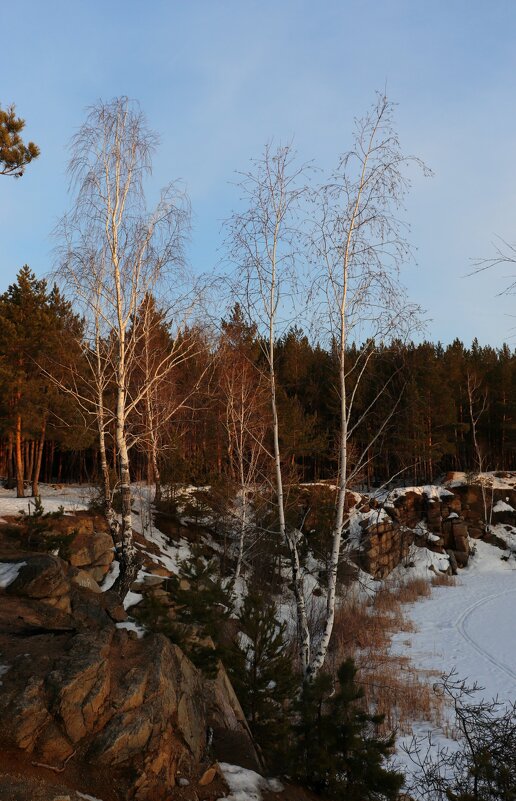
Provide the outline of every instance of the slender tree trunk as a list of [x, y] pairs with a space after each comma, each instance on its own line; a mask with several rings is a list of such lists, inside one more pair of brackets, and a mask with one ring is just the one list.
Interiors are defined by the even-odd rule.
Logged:
[[319, 647], [308, 672], [310, 678], [317, 675], [324, 663], [333, 631], [335, 612], [337, 578], [343, 527], [348, 473], [347, 457], [348, 433], [348, 407], [346, 377], [347, 316], [349, 267], [356, 222], [363, 192], [368, 161], [376, 128], [371, 135], [369, 146], [365, 154], [355, 200], [346, 236], [345, 245], [342, 257], [342, 291], [339, 310], [339, 372], [340, 406], [339, 465], [339, 476], [338, 493], [328, 580], [326, 619], [322, 638]]
[[132, 524], [131, 497], [129, 459], [124, 427], [124, 409], [125, 393], [123, 387], [119, 387], [118, 393], [116, 431], [116, 440], [120, 466], [120, 485], [122, 512], [121, 537], [121, 550], [119, 555], [120, 565], [120, 574], [114, 585], [121, 598], [125, 597], [137, 575], [139, 567], [139, 563], [133, 539]]
[[15, 453], [16, 475], [16, 479], [17, 497], [25, 497], [24, 488], [24, 474], [22, 450], [21, 429], [21, 416], [19, 413], [16, 417], [15, 438]]
[[25, 443], [25, 474], [27, 477], [27, 479], [31, 479], [33, 474], [34, 460], [34, 440], [31, 440]]
[[97, 420], [99, 440], [99, 450], [102, 480], [102, 496], [105, 516], [109, 526], [113, 539], [115, 547], [117, 547], [119, 538], [119, 525], [117, 517], [113, 508], [111, 489], [110, 474], [106, 450], [105, 431], [105, 423], [104, 404], [102, 388], [98, 386], [97, 409]]
[[[152, 407], [152, 402], [149, 391], [145, 395], [150, 445], [150, 452], [151, 466], [155, 484], [154, 504], [161, 502], [162, 494], [161, 479], [158, 460], [158, 452], [155, 419]], [[148, 348], [148, 344], [146, 341], [146, 348]]]
[[122, 319], [121, 288], [120, 276], [117, 268], [118, 337], [119, 335], [117, 366], [117, 394], [115, 432], [116, 448], [119, 460], [122, 515], [121, 528], [121, 547], [119, 555], [120, 567], [120, 573], [114, 587], [123, 600], [138, 573], [139, 563], [133, 539], [129, 458], [126, 435], [126, 352], [125, 329]]
[[237, 563], [235, 569], [234, 577], [235, 581], [240, 577], [243, 559], [244, 544], [247, 526], [247, 491], [245, 479], [243, 456], [242, 450], [240, 447], [239, 454], [239, 466], [240, 480], [242, 495], [242, 507], [240, 519], [240, 530], [238, 548]]
[[348, 416], [345, 360], [346, 330], [345, 316], [346, 292], [346, 283], [344, 289], [344, 298], [341, 309], [341, 320], [339, 364], [340, 410], [341, 421], [339, 437], [339, 476], [336, 511], [332, 539], [332, 548], [329, 567], [325, 625], [319, 646], [312, 662], [309, 667], [309, 678], [317, 675], [324, 663], [328, 649], [334, 625], [338, 570], [344, 518], [347, 484], [348, 467], [347, 463], [348, 455]]
[[53, 476], [53, 469], [55, 453], [55, 441], [52, 439], [49, 453], [48, 464], [48, 472], [47, 483], [51, 483]]
[[152, 466], [154, 478], [155, 486], [154, 503], [157, 504], [161, 502], [162, 496], [162, 491], [161, 478], [159, 469], [157, 449], [156, 445], [155, 438], [153, 438], [153, 442], [151, 450]]
[[47, 421], [46, 416], [44, 416], [39, 440], [37, 445], [37, 449], [34, 467], [32, 477], [32, 497], [37, 497], [39, 494], [39, 478], [41, 470], [42, 459], [45, 440], [46, 429]]
[[7, 489], [13, 489], [15, 485], [14, 471], [13, 468], [13, 435], [11, 430], [8, 435], [7, 458]]

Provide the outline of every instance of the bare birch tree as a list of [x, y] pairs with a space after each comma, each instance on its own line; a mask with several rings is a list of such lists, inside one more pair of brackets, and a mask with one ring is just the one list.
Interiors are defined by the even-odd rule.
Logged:
[[235, 342], [230, 343], [226, 340], [222, 344], [219, 354], [219, 382], [223, 406], [223, 425], [226, 432], [228, 459], [233, 476], [239, 492], [237, 500], [238, 547], [234, 579], [238, 580], [241, 574], [245, 550], [245, 545], [251, 525], [251, 496], [262, 476], [264, 461], [268, 460], [269, 455], [265, 446], [265, 439], [268, 427], [266, 412], [268, 405], [268, 390], [264, 376]]
[[280, 324], [280, 311], [285, 298], [292, 302], [297, 253], [299, 246], [299, 232], [296, 228], [296, 218], [305, 189], [302, 185], [305, 167], [296, 166], [294, 153], [289, 145], [274, 148], [268, 143], [261, 157], [253, 162], [252, 171], [242, 174], [239, 186], [245, 207], [242, 213], [235, 214], [228, 224], [230, 255], [245, 283], [245, 305], [263, 337], [263, 349], [268, 372], [273, 443], [273, 455], [278, 526], [280, 536], [288, 545], [300, 640], [300, 656], [303, 670], [307, 670], [310, 660], [310, 633], [304, 594], [303, 579], [297, 544], [298, 532], [290, 528], [286, 522], [279, 421], [278, 414], [275, 346]]
[[[353, 436], [387, 390], [393, 377], [387, 379], [365, 409], [356, 412], [357, 393], [369, 362], [375, 353], [375, 342], [383, 342], [408, 327], [413, 320], [416, 309], [407, 303], [406, 294], [398, 280], [399, 267], [410, 256], [410, 250], [405, 237], [406, 229], [399, 216], [409, 184], [404, 170], [410, 161], [427, 171], [421, 160], [403, 155], [392, 121], [393, 106], [384, 95], [378, 95], [377, 102], [364, 118], [357, 120], [353, 148], [341, 158], [337, 169], [330, 181], [321, 187], [315, 198], [315, 214], [316, 224], [313, 242], [315, 260], [322, 273], [322, 306], [337, 351], [339, 375], [340, 428], [338, 441], [339, 473], [323, 632], [307, 671], [309, 677], [316, 675], [324, 664], [332, 633], [335, 613], [338, 568], [345, 520], [346, 493], [353, 479], [372, 457], [374, 449], [394, 411], [395, 403], [361, 453], [357, 454], [352, 465], [349, 458]], [[352, 342], [356, 347], [350, 364], [348, 353]]]
[[209, 363], [204, 366], [186, 391], [178, 391], [175, 380], [175, 374], [178, 367], [199, 355], [199, 342], [194, 330], [189, 328], [187, 324], [200, 293], [196, 290], [176, 298], [174, 304], [166, 310], [157, 308], [153, 295], [147, 295], [139, 309], [128, 336], [129, 369], [127, 387], [128, 449], [136, 445], [148, 452], [149, 473], [152, 477], [155, 485], [154, 503], [160, 503], [162, 494], [159, 451], [164, 447], [163, 435], [167, 425], [188, 402], [203, 381], [210, 367]]
[[484, 516], [484, 529], [488, 530], [491, 522], [492, 510], [489, 516], [488, 511], [487, 486], [488, 480], [482, 475], [485, 469], [485, 460], [481, 445], [478, 436], [478, 425], [482, 416], [487, 409], [488, 403], [487, 389], [483, 388], [480, 380], [474, 372], [468, 370], [466, 376], [466, 386], [472, 439], [475, 459], [478, 472], [478, 478], [481, 488]]
[[[142, 398], [134, 398], [128, 404], [128, 385], [134, 349], [129, 336], [132, 323], [143, 300], [149, 293], [158, 291], [173, 271], [170, 280], [173, 286], [174, 274], [183, 264], [183, 246], [189, 223], [189, 207], [183, 192], [174, 182], [162, 190], [156, 207], [150, 212], [145, 201], [144, 180], [151, 172], [151, 156], [158, 142], [137, 104], [122, 96], [106, 103], [100, 102], [90, 109], [86, 120], [72, 140], [69, 172], [73, 194], [73, 209], [61, 224], [64, 240], [59, 269], [63, 281], [79, 295], [96, 336], [98, 331], [103, 341], [110, 343], [110, 363], [115, 390], [114, 424], [122, 508], [119, 557], [120, 575], [117, 588], [122, 596], [126, 593], [137, 571], [138, 563], [132, 532], [128, 429], [127, 424], [130, 407]], [[151, 384], [159, 382], [170, 361], [166, 356], [156, 371]], [[98, 401], [96, 413], [105, 407]], [[141, 397], [150, 390], [149, 386], [141, 391]]]

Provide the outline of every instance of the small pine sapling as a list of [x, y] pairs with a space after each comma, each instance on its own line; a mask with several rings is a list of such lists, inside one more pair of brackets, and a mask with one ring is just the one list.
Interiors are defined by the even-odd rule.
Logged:
[[214, 558], [208, 559], [198, 549], [194, 549], [191, 557], [181, 562], [179, 575], [171, 581], [171, 593], [176, 609], [176, 618], [178, 622], [189, 625], [196, 629], [196, 638], [191, 642], [188, 653], [194, 664], [210, 675], [216, 675], [218, 660], [224, 658], [227, 647], [225, 643], [226, 624], [232, 612], [234, 604], [231, 587], [227, 587], [218, 570], [218, 566]]
[[255, 590], [246, 597], [238, 617], [240, 636], [234, 645], [229, 664], [230, 676], [254, 737], [262, 752], [267, 766], [273, 772], [284, 770], [289, 740], [291, 705], [300, 680], [293, 672], [292, 659], [285, 636], [287, 624], [278, 622], [276, 606]]
[[384, 715], [371, 715], [365, 710], [363, 702], [363, 689], [356, 684], [356, 669], [352, 659], [348, 659], [339, 667], [337, 688], [331, 675], [322, 672], [311, 682], [305, 683], [299, 703], [299, 719], [294, 728], [298, 741], [294, 762], [294, 772], [298, 779], [315, 791], [329, 798], [345, 801], [395, 801], [404, 782], [403, 774], [385, 767], [385, 761], [392, 751], [395, 736], [382, 738], [376, 735], [376, 727], [383, 721]]

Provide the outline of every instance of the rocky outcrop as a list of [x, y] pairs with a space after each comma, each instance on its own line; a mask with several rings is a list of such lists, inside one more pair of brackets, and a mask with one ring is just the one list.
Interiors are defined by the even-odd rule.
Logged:
[[13, 564], [19, 563], [19, 568], [17, 576], [6, 588], [8, 594], [42, 601], [48, 604], [68, 612], [70, 611], [69, 595], [70, 591], [70, 584], [67, 567], [63, 561], [57, 557], [46, 554], [32, 554], [12, 560]]
[[101, 581], [108, 571], [114, 556], [113, 542], [110, 534], [99, 532], [82, 530], [77, 533], [73, 534], [66, 547], [66, 558], [72, 566], [79, 568], [88, 573], [97, 581]]
[[[501, 524], [512, 531], [516, 526], [516, 490], [503, 487], [483, 486], [479, 483], [465, 484], [454, 483], [452, 474], [448, 485], [393, 490], [382, 504], [372, 501], [370, 505], [378, 507], [362, 514], [360, 524], [362, 530], [357, 557], [361, 567], [377, 578], [383, 578], [407, 557], [412, 543], [448, 554], [453, 570], [467, 565], [471, 550], [470, 539], [483, 538], [504, 548], [503, 540], [492, 527]], [[361, 506], [367, 508], [366, 501]]]
[[36, 773], [42, 779], [49, 771], [72, 783], [80, 776], [80, 791], [103, 797], [98, 785], [98, 776], [110, 776], [109, 797], [127, 801], [170, 801], [179, 777], [194, 783], [233, 736], [253, 768], [259, 765], [240, 705], [222, 666], [216, 679], [207, 680], [178, 647], [162, 634], [151, 634], [140, 640], [133, 631], [117, 628], [115, 619], [126, 616], [116, 596], [85, 585], [78, 569], [51, 555], [26, 553], [10, 559], [12, 579], [0, 594], [0, 646], [5, 670], [0, 683], [0, 727], [3, 749], [0, 755], [0, 774], [14, 763], [27, 775]]
[[363, 533], [361, 538], [360, 565], [365, 571], [371, 574], [376, 578], [382, 578], [387, 575], [408, 555], [410, 546], [414, 540], [414, 532], [406, 526], [393, 519], [382, 510], [368, 514], [361, 523]]
[[16, 748], [25, 753], [28, 764], [42, 765], [65, 775], [80, 768], [85, 791], [92, 772], [107, 769], [115, 776], [120, 788], [119, 799], [134, 799], [138, 801], [159, 801], [170, 798], [178, 775], [196, 774], [206, 752], [208, 726], [206, 689], [203, 678], [179, 648], [162, 635], [151, 635], [143, 640], [133, 640], [126, 630], [118, 630], [112, 624], [99, 632], [83, 632], [71, 637], [50, 665], [47, 658], [41, 671], [34, 664], [34, 654], [19, 655], [4, 677], [0, 692], [0, 728], [4, 733], [2, 745], [8, 749]]

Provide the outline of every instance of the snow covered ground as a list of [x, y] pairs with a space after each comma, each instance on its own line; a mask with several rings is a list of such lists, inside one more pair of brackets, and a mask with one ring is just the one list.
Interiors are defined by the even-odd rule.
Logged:
[[[40, 495], [45, 512], [57, 512], [62, 505], [65, 512], [73, 513], [87, 508], [95, 490], [89, 485], [54, 485], [40, 484]], [[34, 499], [30, 497], [16, 498], [16, 490], [8, 490], [0, 486], [0, 515], [16, 515], [21, 511], [28, 513], [34, 510]]]
[[505, 552], [477, 540], [475, 544], [477, 550], [468, 567], [459, 573], [456, 586], [434, 588], [430, 597], [411, 605], [406, 611], [417, 629], [408, 635], [405, 631], [394, 636], [392, 646], [395, 651], [408, 654], [414, 665], [422, 670], [434, 670], [441, 674], [456, 668], [458, 676], [484, 686], [484, 697], [499, 696], [500, 700], [516, 699], [516, 559], [513, 555], [506, 561], [501, 559]]
[[[455, 586], [433, 587], [431, 596], [406, 607], [406, 612], [417, 630], [411, 633], [401, 632], [393, 637], [392, 650], [409, 656], [414, 666], [423, 673], [432, 670], [439, 676], [455, 670], [457, 678], [466, 680], [469, 685], [476, 684], [483, 688], [478, 697], [490, 700], [497, 698], [502, 702], [513, 701], [516, 697], [516, 559], [513, 554], [506, 561], [501, 558], [509, 553], [477, 540], [476, 553], [466, 568], [460, 572]], [[431, 737], [430, 753], [434, 755], [441, 746], [453, 751], [459, 744], [447, 738], [444, 731], [425, 721], [413, 721], [413, 733], [419, 738]], [[409, 775], [414, 769], [414, 764], [402, 748], [410, 744], [411, 736], [398, 738], [395, 762]], [[451, 710], [444, 710], [444, 719], [452, 723]]]

